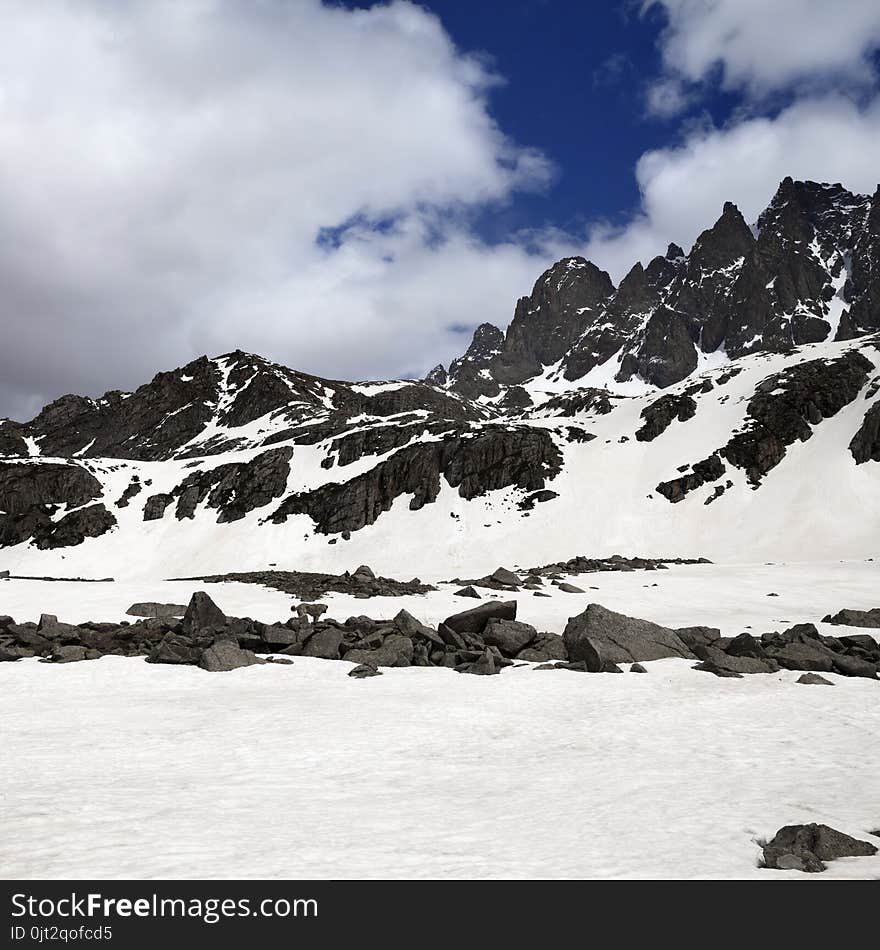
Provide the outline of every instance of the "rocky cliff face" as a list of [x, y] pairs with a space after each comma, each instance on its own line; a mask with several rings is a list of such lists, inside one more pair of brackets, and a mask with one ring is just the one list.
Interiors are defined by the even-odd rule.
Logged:
[[[612, 376], [621, 382], [637, 378], [662, 389], [683, 380], [699, 367], [702, 355], [721, 353], [732, 360], [754, 352], [782, 352], [801, 344], [853, 338], [880, 328], [880, 190], [872, 197], [852, 194], [841, 186], [785, 179], [755, 225], [750, 227], [734, 204], [726, 203], [717, 222], [700, 235], [688, 254], [675, 245], [644, 267], [637, 262], [615, 289], [608, 275], [580, 257], [560, 261], [539, 278], [530, 297], [520, 299], [506, 334], [488, 324], [481, 325], [466, 356], [450, 365], [445, 385], [469, 398], [498, 396], [501, 387], [521, 383], [546, 373], [551, 366], [567, 381], [577, 381], [611, 360]], [[479, 387], [473, 387], [474, 368], [479, 370]]]

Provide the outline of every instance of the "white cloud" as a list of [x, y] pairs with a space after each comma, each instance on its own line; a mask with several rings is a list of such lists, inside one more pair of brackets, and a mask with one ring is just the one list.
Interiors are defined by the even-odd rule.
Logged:
[[[305, 369], [359, 375], [393, 373], [462, 343], [445, 329], [451, 323], [508, 318], [516, 288], [528, 287], [541, 266], [516, 242], [493, 250], [469, 235], [468, 209], [508, 199], [514, 189], [543, 187], [553, 171], [543, 155], [509, 140], [491, 118], [486, 96], [498, 80], [481, 60], [457, 51], [437, 18], [405, 0], [357, 11], [309, 0], [135, 0], [110, 4], [102, 0], [7, 0], [0, 9], [0, 266], [0, 313], [6, 336], [0, 356], [0, 402], [22, 413], [46, 396], [132, 384], [198, 353], [246, 346]], [[318, 245], [319, 232], [349, 222], [336, 250]]]
[[635, 259], [648, 260], [674, 241], [688, 248], [700, 231], [711, 225], [719, 217], [724, 200], [735, 201], [748, 222], [755, 221], [786, 174], [798, 179], [839, 182], [851, 190], [873, 194], [880, 176], [876, 155], [880, 154], [880, 99], [862, 108], [844, 97], [834, 96], [797, 102], [774, 117], [756, 117], [722, 128], [698, 127], [677, 146], [646, 152], [637, 163], [636, 174], [642, 196], [641, 211], [624, 229], [596, 229], [585, 252], [618, 278]]
[[664, 78], [650, 84], [646, 92], [646, 103], [648, 114], [662, 118], [668, 118], [676, 116], [683, 112], [695, 99], [693, 92], [687, 88], [683, 82], [675, 78]]
[[742, 90], [759, 97], [800, 84], [825, 84], [834, 81], [873, 83], [874, 73], [867, 58], [880, 46], [880, 4], [873, 0], [692, 0], [644, 0], [642, 10], [663, 7], [669, 22], [660, 39], [665, 66], [671, 75], [694, 82], [705, 80], [719, 67], [724, 88]]
[[[834, 95], [804, 97], [773, 117], [740, 119], [725, 127], [693, 126], [676, 145], [646, 153], [636, 167], [642, 207], [626, 228], [593, 227], [587, 236], [548, 230], [488, 247], [469, 226], [471, 214], [489, 202], [506, 202], [516, 189], [541, 188], [553, 173], [544, 155], [509, 140], [493, 121], [486, 98], [498, 79], [481, 59], [461, 55], [434, 16], [403, 0], [364, 11], [324, 6], [317, 0], [44, 0], [6, 0], [0, 7], [0, 398], [0, 412], [24, 418], [61, 392], [126, 388], [194, 356], [243, 346], [307, 371], [350, 378], [416, 372], [461, 353], [469, 337], [455, 328], [487, 321], [507, 325], [517, 296], [528, 291], [543, 268], [565, 254], [583, 253], [620, 278], [636, 259], [647, 260], [673, 240], [685, 246], [717, 218], [724, 200], [736, 201], [748, 219], [756, 217], [784, 175], [842, 182], [853, 190], [874, 190], [880, 149], [880, 106]], [[701, 41], [664, 80], [683, 96], [716, 60], [724, 62], [726, 81], [770, 89], [777, 64], [746, 65], [737, 31], [708, 30], [732, 4], [664, 2], [673, 17], [666, 41], [670, 50], [688, 9]], [[870, 34], [870, 16], [855, 16], [864, 36], [828, 34], [828, 45], [862, 54]], [[777, 17], [777, 3], [766, 28], [783, 36]], [[850, 61], [828, 51], [827, 62]], [[853, 1], [851, 14], [868, 8]]]

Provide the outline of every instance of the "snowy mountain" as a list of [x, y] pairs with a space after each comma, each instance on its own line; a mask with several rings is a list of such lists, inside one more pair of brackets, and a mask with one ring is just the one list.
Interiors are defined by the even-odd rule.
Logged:
[[437, 574], [494, 567], [500, 561], [532, 565], [585, 553], [739, 558], [874, 555], [880, 509], [880, 192], [869, 198], [832, 185], [785, 180], [754, 227], [730, 204], [687, 254], [675, 245], [646, 266], [637, 263], [617, 288], [599, 268], [582, 258], [563, 259], [539, 278], [531, 295], [519, 301], [507, 332], [484, 323], [464, 356], [424, 379], [355, 383], [321, 379], [239, 351], [162, 373], [132, 393], [60, 397], [27, 423], [0, 421], [0, 567], [18, 574], [104, 576], [257, 570], [275, 564], [303, 569], [342, 568], [366, 561], [382, 571]]

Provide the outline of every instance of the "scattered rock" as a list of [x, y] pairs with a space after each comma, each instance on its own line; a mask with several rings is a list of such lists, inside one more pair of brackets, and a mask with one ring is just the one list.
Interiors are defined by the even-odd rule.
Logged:
[[586, 593], [583, 589], [571, 584], [566, 582], [562, 582], [558, 584], [558, 589], [563, 592], [572, 593]]
[[140, 602], [132, 605], [125, 613], [130, 616], [151, 618], [162, 617], [183, 617], [187, 609], [186, 605], [155, 603], [157, 602]]
[[832, 686], [835, 684], [820, 675], [813, 673], [803, 673], [796, 681], [797, 683], [807, 685], [827, 685]]
[[200, 657], [198, 666], [209, 672], [223, 672], [253, 665], [264, 664], [268, 661], [247, 650], [243, 650], [236, 644], [227, 640], [220, 640], [203, 651]]
[[521, 583], [519, 576], [506, 568], [498, 567], [493, 573], [490, 578], [498, 583], [503, 585], [515, 587], [519, 586]]
[[489, 602], [463, 612], [457, 613], [445, 619], [444, 626], [458, 633], [467, 633], [480, 634], [490, 619], [508, 620], [512, 621], [516, 619], [517, 607], [517, 601], [509, 601], [505, 602]]
[[586, 660], [591, 663], [596, 663], [596, 655], [612, 663], [659, 659], [667, 657], [693, 658], [693, 654], [673, 630], [644, 620], [633, 618], [609, 610], [598, 604], [590, 604], [584, 612], [568, 620], [563, 636], [571, 660]]
[[486, 624], [482, 632], [483, 640], [487, 646], [496, 646], [504, 656], [512, 658], [517, 657], [520, 652], [537, 638], [537, 631], [533, 626], [521, 622], [491, 618]]
[[479, 675], [492, 675], [500, 673], [500, 669], [496, 666], [495, 657], [491, 651], [487, 649], [474, 661], [460, 665], [455, 668], [457, 672], [474, 674]]
[[468, 598], [481, 599], [480, 595], [473, 586], [469, 585], [462, 588], [454, 593], [455, 596], [468, 597]]
[[844, 625], [868, 628], [880, 628], [880, 608], [874, 608], [866, 611], [849, 609], [841, 609], [837, 614], [824, 616], [823, 622], [836, 625]]
[[348, 672], [348, 676], [352, 678], [364, 678], [381, 675], [383, 674], [375, 667], [366, 663], [361, 663]]
[[636, 662], [631, 665], [629, 671], [633, 673], [646, 673], [647, 669], [640, 663]]
[[186, 610], [182, 621], [183, 631], [190, 633], [197, 632], [207, 628], [225, 626], [227, 621], [225, 614], [220, 610], [207, 593], [200, 591], [194, 593]]
[[825, 862], [842, 857], [872, 856], [879, 850], [873, 844], [854, 838], [823, 824], [812, 824], [786, 826], [779, 830], [772, 840], [763, 846], [763, 866], [772, 869], [792, 869], [812, 873], [825, 871]]

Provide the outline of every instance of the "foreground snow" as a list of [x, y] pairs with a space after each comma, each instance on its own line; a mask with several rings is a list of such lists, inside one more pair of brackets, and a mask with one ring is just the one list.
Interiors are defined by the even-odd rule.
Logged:
[[[0, 719], [4, 727], [2, 790], [7, 821], [0, 846], [0, 868], [5, 877], [690, 877], [816, 878], [757, 869], [757, 842], [787, 823], [824, 822], [864, 840], [880, 823], [880, 682], [832, 676], [834, 688], [796, 685], [797, 672], [719, 680], [675, 659], [650, 663], [646, 675], [581, 674], [516, 667], [494, 677], [463, 676], [443, 669], [402, 668], [362, 682], [348, 678], [349, 663], [297, 658], [293, 666], [259, 666], [219, 675], [107, 656], [97, 661], [56, 666], [30, 661], [0, 664]], [[557, 632], [591, 601], [663, 623], [718, 625], [725, 634], [776, 629], [838, 609], [877, 607], [877, 562], [852, 563], [680, 567], [666, 571], [583, 575], [574, 582], [600, 589], [542, 599], [520, 593], [520, 618]], [[46, 610], [70, 621], [120, 619], [133, 599], [184, 599], [201, 585], [145, 581], [121, 584], [0, 582], [0, 612], [29, 620]], [[390, 616], [403, 606], [430, 623], [477, 602], [454, 598], [449, 587], [426, 597], [360, 600], [330, 595], [331, 616]], [[271, 620], [288, 615], [292, 597], [252, 585], [222, 584], [206, 588], [226, 611]], [[880, 877], [880, 856], [834, 861], [820, 878]]]
[[[877, 682], [836, 677], [834, 688], [796, 686], [793, 672], [725, 681], [690, 669], [687, 661], [657, 661], [645, 675], [580, 674], [519, 668], [486, 678], [420, 668], [390, 671], [369, 681], [351, 680], [349, 664], [299, 658], [293, 667], [259, 667], [212, 675], [193, 668], [152, 667], [141, 660], [110, 658], [55, 667], [27, 661], [0, 667], [4, 743], [6, 823], [0, 853], [4, 875], [46, 877], [717, 877], [806, 877], [795, 872], [760, 871], [756, 841], [787, 823], [818, 821], [863, 838], [880, 824], [880, 709]], [[880, 877], [880, 857], [834, 861], [823, 878]]]

